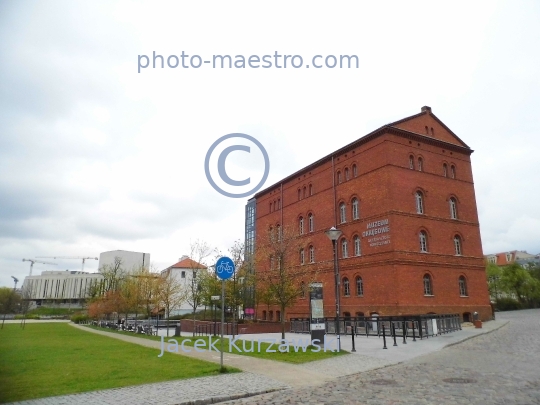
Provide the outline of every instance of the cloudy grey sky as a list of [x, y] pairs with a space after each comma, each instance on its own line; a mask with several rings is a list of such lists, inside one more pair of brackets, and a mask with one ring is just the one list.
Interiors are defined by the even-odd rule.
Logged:
[[[0, 285], [12, 285], [11, 274], [22, 280], [30, 267], [21, 259], [39, 256], [98, 256], [100, 252], [119, 249], [149, 252], [156, 267], [162, 269], [189, 251], [190, 240], [200, 238], [224, 251], [237, 239], [243, 239], [245, 199], [229, 199], [217, 193], [206, 180], [203, 162], [209, 146], [222, 135], [239, 131], [256, 137], [267, 149], [272, 166], [266, 186], [382, 125], [418, 112], [423, 105], [431, 106], [434, 113], [475, 150], [472, 159], [484, 253], [518, 249], [540, 254], [540, 156], [540, 51], [540, 3], [531, 1], [337, 3], [321, 2], [148, 2], [0, 1]], [[186, 54], [211, 59], [214, 54], [247, 55], [283, 54], [300, 55], [307, 61], [314, 55], [356, 54], [359, 58], [359, 69], [272, 69], [150, 68], [137, 72], [138, 55], [155, 52], [164, 56]], [[256, 156], [238, 152], [230, 163], [231, 177], [240, 179], [260, 172]], [[60, 261], [58, 266], [35, 265], [34, 272], [49, 269], [79, 269], [79, 261]], [[97, 271], [96, 262], [86, 264], [89, 271]]]

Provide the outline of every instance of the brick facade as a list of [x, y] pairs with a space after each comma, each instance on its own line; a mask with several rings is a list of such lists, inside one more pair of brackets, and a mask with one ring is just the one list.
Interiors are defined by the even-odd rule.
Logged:
[[[305, 247], [305, 265], [319, 268], [317, 279], [323, 283], [325, 316], [335, 316], [335, 298], [332, 244], [324, 232], [334, 226], [343, 232], [342, 238], [347, 241], [348, 257], [344, 257], [341, 238], [337, 243], [339, 269], [341, 280], [341, 315], [370, 314], [389, 315], [437, 313], [470, 313], [477, 311], [483, 320], [490, 319], [491, 313], [479, 227], [470, 156], [473, 151], [435, 116], [429, 107], [423, 107], [421, 113], [384, 126], [293, 174], [256, 195], [255, 245], [271, 226], [299, 226], [300, 217], [304, 218], [304, 234], [299, 237]], [[286, 318], [309, 316], [309, 299], [299, 299], [295, 305], [287, 310]], [[428, 252], [421, 252], [420, 231], [425, 233]], [[356, 277], [362, 278], [363, 296], [357, 296]], [[430, 279], [431, 294], [425, 294], [424, 278], [428, 274]], [[315, 249], [315, 263], [309, 263], [309, 246]], [[358, 200], [358, 219], [353, 218], [353, 200]], [[345, 296], [344, 285], [345, 277], [350, 281], [349, 295]], [[355, 250], [355, 237], [360, 239], [360, 256]], [[417, 192], [421, 193], [421, 213], [418, 212]], [[310, 233], [308, 219], [312, 214], [314, 229]], [[344, 204], [345, 222], [341, 219], [340, 204]], [[259, 264], [255, 271], [270, 271]]]

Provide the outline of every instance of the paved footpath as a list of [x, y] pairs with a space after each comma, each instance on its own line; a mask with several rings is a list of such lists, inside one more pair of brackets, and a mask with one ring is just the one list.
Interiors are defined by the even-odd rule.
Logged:
[[241, 400], [231, 401], [226, 404], [360, 404], [376, 405], [385, 404], [502, 404], [519, 405], [540, 404], [540, 309], [501, 313], [497, 313], [498, 320], [510, 321], [502, 327], [491, 332], [449, 347], [443, 350], [415, 358], [400, 364], [340, 378], [316, 387], [290, 389]]
[[[20, 402], [25, 405], [81, 404], [139, 404], [156, 403], [168, 405], [217, 403], [236, 398], [242, 398], [264, 393], [244, 403], [380, 403], [382, 398], [374, 397], [376, 402], [368, 402], [365, 387], [357, 392], [358, 384], [371, 384], [369, 378], [362, 383], [369, 375], [388, 375], [389, 370], [405, 366], [395, 365], [418, 357], [425, 353], [439, 352], [445, 347], [497, 329], [513, 327], [505, 326], [511, 318], [485, 323], [483, 329], [465, 328], [461, 331], [415, 342], [409, 340], [406, 346], [399, 339], [397, 348], [388, 340], [388, 350], [382, 350], [382, 339], [375, 337], [357, 337], [356, 342], [357, 353], [300, 365], [296, 365], [237, 355], [224, 354], [225, 364], [242, 369], [243, 373], [216, 376], [151, 384]], [[110, 333], [71, 324], [90, 333], [104, 334], [110, 337], [155, 348], [157, 354], [161, 343], [135, 336]], [[184, 355], [219, 363], [219, 353], [213, 352], [197, 353], [193, 351]], [[342, 339], [342, 348], [349, 351], [352, 347], [350, 336]], [[391, 386], [369, 385], [369, 389], [377, 387], [386, 392]], [[308, 335], [287, 334], [287, 338], [307, 338]], [[411, 403], [433, 403], [428, 399], [415, 399]], [[397, 388], [399, 379], [394, 373], [390, 379]], [[381, 378], [379, 384], [386, 384], [387, 377]], [[261, 335], [254, 338], [276, 337], [272, 335]], [[266, 394], [281, 389], [280, 393]], [[424, 366], [412, 366], [423, 370]], [[476, 337], [475, 341], [485, 337]]]

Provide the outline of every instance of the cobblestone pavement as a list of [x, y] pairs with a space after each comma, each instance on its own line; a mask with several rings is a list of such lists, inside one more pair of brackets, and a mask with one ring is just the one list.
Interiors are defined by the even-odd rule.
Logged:
[[12, 405], [134, 405], [156, 404], [167, 405], [194, 404], [204, 404], [221, 402], [256, 394], [265, 393], [280, 389], [288, 388], [281, 383], [256, 374], [244, 372], [183, 380], [141, 385], [123, 388], [103, 390], [71, 395], [53, 397], [9, 403]]
[[481, 335], [461, 343], [427, 355], [418, 357], [405, 363], [340, 378], [316, 387], [290, 389], [249, 398], [226, 402], [226, 404], [289, 404], [293, 403], [312, 404], [480, 404], [517, 404], [521, 405], [540, 404], [540, 310], [526, 310], [504, 313], [497, 313], [498, 319], [511, 321], [507, 325], [488, 334]]

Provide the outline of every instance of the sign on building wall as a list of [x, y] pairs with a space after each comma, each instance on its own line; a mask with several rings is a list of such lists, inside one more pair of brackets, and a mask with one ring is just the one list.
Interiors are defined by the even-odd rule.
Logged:
[[371, 222], [366, 224], [366, 230], [362, 232], [362, 238], [367, 238], [367, 241], [370, 247], [375, 247], [380, 246], [387, 245], [391, 244], [389, 219], [388, 218], [380, 220]]

